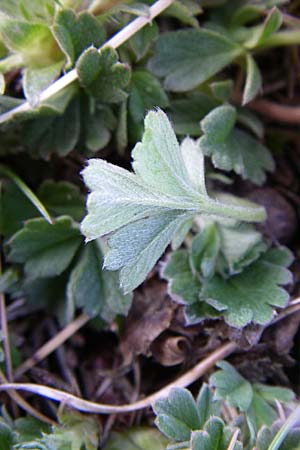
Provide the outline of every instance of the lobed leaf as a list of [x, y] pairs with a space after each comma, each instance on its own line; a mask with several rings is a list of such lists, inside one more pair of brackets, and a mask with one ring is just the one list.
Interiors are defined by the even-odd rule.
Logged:
[[153, 404], [153, 409], [157, 417], [155, 422], [158, 427], [167, 437], [179, 441], [190, 440], [191, 431], [200, 428], [200, 417], [194, 400], [191, 394], [188, 390], [180, 388], [172, 388], [167, 398], [158, 400]]
[[[199, 141], [200, 147], [204, 154], [211, 157], [213, 163], [216, 168], [228, 171], [233, 170], [245, 179], [249, 179], [255, 183], [261, 185], [265, 180], [266, 176], [265, 171], [274, 171], [274, 161], [272, 156], [267, 148], [246, 132], [232, 127], [233, 116], [232, 107], [228, 106], [221, 106], [210, 112], [202, 121], [201, 124], [204, 134]], [[209, 124], [219, 123], [223, 124], [220, 132], [215, 135], [216, 126], [212, 125], [212, 130], [210, 130]]]
[[148, 113], [145, 122], [145, 130], [142, 141], [136, 145], [132, 153], [134, 174], [101, 160], [91, 160], [88, 167], [83, 172], [84, 179], [91, 192], [87, 201], [88, 214], [82, 223], [82, 231], [88, 240], [94, 239], [106, 234], [113, 233], [108, 242], [109, 250], [105, 258], [105, 266], [110, 270], [120, 270], [120, 282], [125, 292], [129, 292], [141, 283], [169, 244], [187, 222], [198, 213], [219, 214], [223, 216], [233, 216], [242, 214], [246, 220], [249, 213], [253, 216], [251, 209], [223, 204], [209, 198], [205, 188], [203, 155], [195, 143], [189, 140], [185, 141], [180, 149], [173, 130], [165, 114], [160, 111]]
[[102, 102], [107, 102], [111, 103], [122, 101], [128, 96], [122, 89], [129, 83], [131, 72], [128, 65], [118, 62], [118, 57], [117, 53], [113, 48], [105, 47], [98, 51], [95, 47], [90, 47], [82, 53], [76, 64], [79, 82], [81, 86], [85, 88], [87, 92], [96, 97], [101, 99]]
[[238, 409], [244, 412], [248, 410], [253, 400], [253, 389], [250, 383], [241, 376], [235, 369], [235, 368], [225, 361], [222, 361], [217, 364], [221, 369], [213, 374], [210, 378], [210, 384], [215, 387], [217, 399], [223, 399], [231, 406], [240, 408]]
[[249, 266], [241, 273], [233, 276], [226, 280], [219, 275], [216, 275], [204, 284], [201, 291], [201, 296], [208, 303], [223, 314], [225, 319], [228, 324], [236, 327], [243, 327], [252, 321], [259, 324], [264, 324], [270, 321], [273, 316], [273, 306], [282, 307], [286, 305], [289, 297], [288, 293], [280, 286], [291, 282], [292, 276], [286, 267], [292, 263], [292, 254], [284, 247], [276, 249], [271, 249], [264, 254], [255, 262]]
[[79, 230], [69, 216], [61, 216], [52, 224], [47, 223], [44, 219], [32, 219], [27, 221], [23, 229], [17, 232], [11, 239], [9, 243], [11, 248], [9, 255], [10, 261], [24, 264], [24, 269], [26, 274], [34, 278], [41, 277], [50, 277], [60, 275], [69, 265], [82, 241]]

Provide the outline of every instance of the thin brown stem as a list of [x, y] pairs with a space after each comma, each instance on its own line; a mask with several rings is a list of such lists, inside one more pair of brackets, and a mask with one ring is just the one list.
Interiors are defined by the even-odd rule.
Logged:
[[[53, 426], [56, 422], [52, 420], [43, 414], [38, 411], [34, 408], [28, 403], [14, 390], [9, 390], [8, 394], [15, 403], [16, 404], [21, 408], [31, 415], [39, 420], [49, 424]], [[0, 369], [0, 382], [3, 383], [7, 383], [8, 381]]]
[[109, 405], [97, 403], [85, 400], [63, 391], [37, 384], [7, 383], [1, 385], [0, 390], [23, 390], [31, 392], [62, 403], [77, 410], [90, 413], [95, 413], [108, 414], [132, 412], [149, 407], [155, 401], [160, 398], [167, 396], [173, 387], [186, 387], [194, 382], [216, 364], [216, 362], [225, 358], [238, 348], [236, 343], [231, 342], [225, 344], [216, 350], [190, 370], [179, 378], [162, 389], [147, 397], [131, 404], [119, 405]]
[[45, 344], [36, 351], [33, 356], [28, 359], [17, 368], [15, 372], [15, 379], [17, 379], [27, 371], [33, 367], [45, 358], [59, 347], [67, 340], [71, 337], [90, 320], [90, 316], [84, 313], [68, 324], [68, 325]]
[[291, 124], [300, 124], [300, 107], [294, 107], [275, 103], [268, 100], [262, 99], [257, 99], [248, 104], [248, 107], [265, 116], [275, 121]]

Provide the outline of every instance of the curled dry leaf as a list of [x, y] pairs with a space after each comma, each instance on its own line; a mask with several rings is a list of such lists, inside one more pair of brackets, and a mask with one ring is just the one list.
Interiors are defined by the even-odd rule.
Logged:
[[151, 351], [155, 359], [159, 362], [164, 366], [173, 366], [181, 363], [185, 360], [189, 353], [191, 346], [190, 342], [186, 337], [182, 336], [161, 336], [153, 342], [151, 347]]

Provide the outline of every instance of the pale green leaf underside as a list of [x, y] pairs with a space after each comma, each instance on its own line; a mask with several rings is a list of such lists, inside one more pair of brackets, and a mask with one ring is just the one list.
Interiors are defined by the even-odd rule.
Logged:
[[[260, 209], [234, 207], [222, 204], [208, 197], [205, 187], [203, 156], [197, 143], [191, 140], [185, 140], [181, 148], [178, 143], [175, 134], [167, 117], [162, 111], [151, 111], [145, 119], [145, 130], [142, 141], [136, 145], [132, 153], [134, 174], [101, 160], [91, 159], [88, 166], [83, 172], [84, 180], [91, 192], [87, 202], [88, 214], [82, 223], [82, 231], [88, 241], [113, 232], [109, 240], [109, 251], [105, 259], [105, 266], [110, 270], [120, 270], [120, 280], [124, 291], [129, 292], [140, 284], [186, 221], [201, 212], [232, 217], [240, 213], [245, 220], [263, 220], [264, 212]], [[253, 211], [257, 211], [258, 216], [253, 218]]]

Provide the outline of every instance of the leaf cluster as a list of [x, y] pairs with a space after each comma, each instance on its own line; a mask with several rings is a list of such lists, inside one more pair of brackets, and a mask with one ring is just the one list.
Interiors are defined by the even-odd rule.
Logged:
[[241, 206], [218, 201], [208, 196], [205, 184], [204, 159], [201, 146], [190, 138], [185, 139], [179, 147], [175, 134], [167, 117], [162, 111], [148, 113], [145, 120], [145, 130], [142, 141], [136, 145], [132, 152], [134, 174], [128, 171], [99, 159], [90, 160], [89, 165], [83, 172], [84, 179], [91, 192], [87, 201], [88, 214], [82, 223], [82, 231], [88, 241], [110, 233], [108, 244], [109, 250], [105, 257], [104, 266], [110, 270], [120, 270], [120, 283], [124, 291], [129, 292], [138, 286], [146, 277], [173, 238], [179, 234], [186, 233], [186, 227], [197, 214], [216, 215], [220, 217], [234, 217], [249, 221], [257, 221], [265, 219], [263, 210], [250, 204]]
[[49, 180], [42, 183], [38, 191], [39, 197], [52, 216], [52, 223], [48, 223], [46, 219], [37, 217], [37, 212], [30, 201], [25, 197], [13, 183], [4, 183], [1, 199], [1, 233], [6, 239], [7, 260], [12, 264], [11, 269], [2, 275], [1, 292], [9, 292], [12, 296], [20, 295], [20, 291], [25, 293], [30, 304], [37, 309], [45, 307], [59, 315], [62, 322], [67, 322], [73, 318], [76, 308], [81, 308], [92, 317], [100, 317], [109, 321], [119, 314], [126, 314], [131, 303], [131, 295], [124, 296], [118, 287], [116, 280], [116, 274], [101, 271], [101, 261], [103, 257], [103, 244], [99, 241], [84, 245], [83, 238], [80, 233], [78, 222], [84, 214], [84, 200], [76, 186], [68, 182], [55, 183]]
[[[173, 388], [167, 397], [156, 401], [152, 407], [156, 416], [156, 424], [160, 431], [172, 441], [168, 446], [168, 450], [175, 449], [207, 450], [216, 449], [225, 450], [229, 448], [240, 449], [250, 449], [267, 450], [274, 436], [281, 426], [276, 407], [276, 401], [288, 405], [293, 399], [293, 393], [285, 388], [267, 386], [260, 384], [252, 384], [241, 375], [228, 363], [224, 361], [218, 364], [221, 369], [213, 374], [210, 378], [210, 387], [204, 383], [195, 401], [189, 390], [178, 388]], [[299, 437], [299, 428], [289, 430], [283, 442], [284, 448], [292, 450]], [[231, 419], [224, 415], [224, 408], [231, 408]]]
[[189, 249], [182, 249], [172, 252], [162, 270], [162, 275], [169, 281], [169, 291], [172, 297], [185, 305], [185, 315], [188, 323], [196, 323], [207, 317], [218, 317], [222, 315], [228, 324], [235, 327], [243, 327], [252, 322], [264, 325], [272, 319], [275, 307], [284, 307], [289, 299], [288, 293], [280, 286], [291, 282], [292, 277], [287, 268], [291, 263], [293, 259], [291, 252], [286, 247], [271, 248], [258, 231], [250, 224], [241, 224], [234, 221], [226, 222], [207, 220], [202, 223], [201, 231], [195, 235]]
[[6, 416], [6, 420], [2, 419], [0, 422], [0, 428], [1, 450], [23, 450], [27, 449], [36, 450], [95, 450], [98, 448], [99, 436], [99, 427], [95, 419], [72, 412], [68, 412], [61, 413], [59, 419], [59, 425], [49, 427], [33, 418], [27, 417], [19, 419], [13, 422], [10, 418]]

